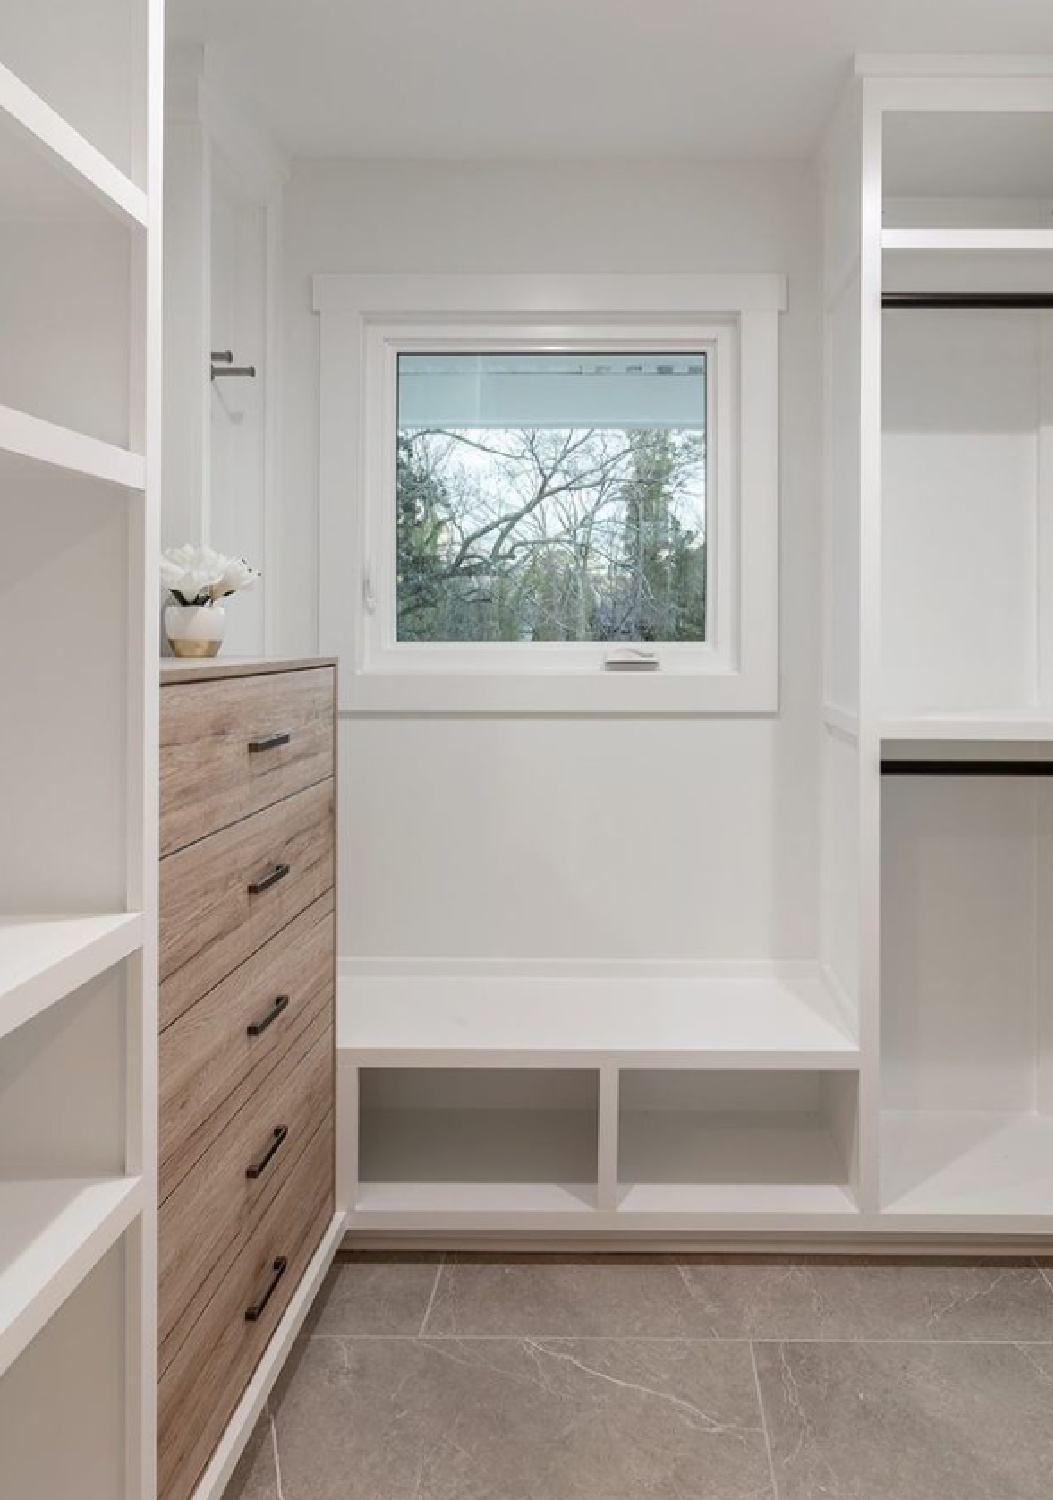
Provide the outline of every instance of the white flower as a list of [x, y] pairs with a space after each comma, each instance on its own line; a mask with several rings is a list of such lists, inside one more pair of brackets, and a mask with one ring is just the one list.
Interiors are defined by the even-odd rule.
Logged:
[[229, 558], [221, 560], [224, 564], [221, 574], [212, 586], [212, 595], [215, 600], [252, 587], [259, 581], [261, 574], [255, 570], [243, 559]]
[[225, 556], [208, 547], [200, 548], [185, 546], [167, 549], [161, 556], [160, 573], [162, 586], [185, 605], [207, 605], [255, 584], [261, 576], [242, 559]]

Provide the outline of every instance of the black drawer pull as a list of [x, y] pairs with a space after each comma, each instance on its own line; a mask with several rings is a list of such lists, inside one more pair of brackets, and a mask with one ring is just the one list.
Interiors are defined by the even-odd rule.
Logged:
[[258, 1179], [267, 1167], [285, 1141], [288, 1135], [288, 1127], [283, 1125], [275, 1128], [273, 1132], [273, 1138], [267, 1150], [260, 1160], [247, 1168], [245, 1174], [248, 1179]]
[[292, 868], [286, 863], [277, 863], [267, 874], [248, 884], [248, 890], [249, 894], [259, 894], [271, 888], [289, 875]]
[[258, 753], [268, 751], [289, 744], [291, 740], [291, 733], [279, 731], [258, 737], [249, 741], [248, 746], [250, 753]]
[[272, 1007], [261, 1019], [248, 1025], [247, 1034], [251, 1037], [258, 1037], [270, 1027], [287, 1008], [289, 1004], [289, 996], [284, 994], [276, 997]]
[[245, 1321], [256, 1322], [261, 1318], [269, 1302], [288, 1267], [287, 1257], [281, 1256], [273, 1261], [273, 1277], [266, 1291], [260, 1300], [245, 1310]]

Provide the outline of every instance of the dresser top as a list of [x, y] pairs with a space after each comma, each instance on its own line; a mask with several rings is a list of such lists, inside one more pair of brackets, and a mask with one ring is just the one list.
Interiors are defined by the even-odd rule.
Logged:
[[162, 657], [160, 664], [160, 680], [163, 685], [185, 682], [290, 672], [337, 665], [336, 659], [331, 657], [284, 658], [266, 657], [186, 658]]

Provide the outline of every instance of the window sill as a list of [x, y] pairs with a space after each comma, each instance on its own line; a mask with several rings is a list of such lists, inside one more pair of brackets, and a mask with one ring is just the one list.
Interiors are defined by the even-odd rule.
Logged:
[[344, 673], [339, 704], [345, 713], [606, 716], [678, 715], [683, 716], [770, 714], [778, 710], [778, 687], [774, 674], [714, 673], [663, 670], [656, 672], [617, 672], [591, 670], [525, 674], [381, 672]]

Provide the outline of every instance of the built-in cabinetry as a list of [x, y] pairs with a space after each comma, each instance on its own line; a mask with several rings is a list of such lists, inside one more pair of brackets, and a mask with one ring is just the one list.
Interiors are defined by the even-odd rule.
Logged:
[[1053, 1220], [1053, 574], [1053, 74], [1048, 59], [899, 59], [861, 63], [822, 150], [823, 555], [819, 938], [813, 962], [796, 965], [350, 963], [340, 993], [342, 1189], [355, 1235], [464, 1231], [879, 1233], [1049, 1236]]
[[330, 662], [211, 664], [166, 664], [162, 674], [160, 756], [160, 1198], [158, 1295], [159, 1495], [164, 1500], [217, 1495], [333, 1254], [340, 1225], [334, 1208], [334, 665]]
[[87, 1500], [152, 1500], [154, 1493], [154, 1301], [156, 1197], [156, 546], [159, 468], [163, 7], [159, 0], [11, 0], [0, 8], [0, 678], [0, 1324], [0, 1488], [6, 1500], [75, 1495]]

